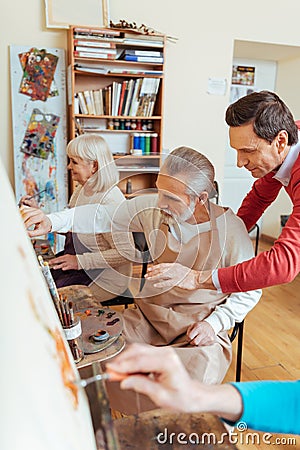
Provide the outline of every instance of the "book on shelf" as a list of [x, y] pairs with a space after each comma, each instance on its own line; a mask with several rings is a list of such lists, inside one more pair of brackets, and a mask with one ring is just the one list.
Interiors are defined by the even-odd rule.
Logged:
[[76, 46], [75, 48], [75, 52], [89, 52], [98, 54], [101, 53], [101, 54], [103, 53], [107, 54], [116, 55], [117, 54], [117, 50], [112, 48], [102, 48], [92, 47]]
[[88, 114], [93, 115], [95, 115], [95, 109], [93, 95], [91, 95], [91, 91], [87, 90], [86, 89], [83, 93], [87, 108], [88, 112]]
[[152, 75], [159, 76], [163, 75], [163, 71], [157, 70], [144, 70], [142, 69], [130, 70], [119, 68], [117, 69], [111, 69], [107, 70], [107, 73], [114, 74], [123, 74], [142, 75]]
[[111, 106], [111, 86], [106, 86], [103, 90], [103, 94], [104, 110], [104, 114], [107, 115], [112, 115]]
[[122, 36], [125, 44], [129, 44], [137, 46], [142, 45], [142, 46], [155, 47], [163, 47], [164, 45], [164, 37], [161, 35], [133, 35], [125, 32]]
[[98, 89], [100, 90], [94, 90], [93, 93], [95, 109], [95, 114], [98, 115], [103, 115], [104, 111], [103, 110], [103, 102], [102, 93], [102, 89]]
[[111, 29], [106, 29], [104, 28], [102, 29], [90, 27], [74, 27], [73, 31], [75, 36], [76, 34], [81, 35], [98, 36], [100, 37], [105, 36], [109, 36], [113, 37], [120, 36], [120, 31]]
[[98, 74], [107, 74], [108, 72], [108, 70], [104, 68], [100, 68], [94, 67], [96, 68], [81, 67], [79, 66], [74, 69], [81, 72], [82, 72]]
[[118, 115], [120, 116], [122, 112], [122, 110], [124, 99], [125, 92], [128, 82], [129, 81], [125, 80], [122, 83], [122, 87], [121, 89], [119, 105], [118, 110]]
[[80, 109], [79, 102], [78, 94], [75, 94], [74, 99], [74, 113], [75, 115], [79, 114]]
[[128, 39], [140, 40], [145, 41], [153, 41], [164, 42], [164, 35], [162, 34], [142, 34], [138, 32], [137, 32], [133, 34], [132, 31], [129, 32], [125, 31], [124, 31], [120, 33], [122, 33], [122, 37]]
[[144, 79], [143, 77], [143, 82], [142, 84], [141, 91], [140, 95], [148, 94], [152, 95], [153, 94], [157, 94], [159, 87], [160, 83], [160, 79], [159, 78], [155, 78], [145, 77]]
[[117, 116], [119, 107], [120, 97], [122, 85], [122, 83], [118, 82], [113, 82], [112, 87], [112, 114], [113, 116]]
[[126, 55], [139, 56], [143, 56], [158, 57], [162, 58], [163, 57], [163, 53], [159, 51], [142, 50], [130, 49], [124, 49], [122, 53], [122, 57]]
[[135, 80], [134, 90], [133, 92], [131, 104], [128, 116], [136, 116], [137, 111], [139, 103], [140, 92], [143, 80], [142, 78], [139, 78]]
[[124, 109], [122, 113], [122, 115], [127, 116], [129, 115], [129, 111], [132, 99], [133, 91], [135, 80], [131, 79], [130, 79], [128, 83], [128, 90], [126, 98], [126, 103], [125, 101]]
[[164, 60], [163, 57], [146, 56], [142, 56], [132, 55], [125, 54], [123, 58], [122, 59], [126, 61], [138, 62], [145, 63], [158, 63], [162, 64]]
[[119, 37], [102, 35], [98, 35], [82, 34], [74, 33], [73, 37], [76, 39], [87, 41], [91, 41], [95, 42], [96, 41], [100, 43], [104, 42], [113, 41], [114, 44], [119, 43], [123, 43], [124, 39]]
[[79, 105], [80, 110], [82, 114], [88, 114], [88, 109], [86, 104], [85, 99], [83, 92], [78, 92], [77, 95], [78, 95]]
[[109, 48], [114, 49], [116, 48], [116, 44], [112, 42], [108, 42], [96, 40], [94, 40], [88, 39], [90, 40], [84, 39], [74, 39], [74, 44], [75, 48], [77, 46], [101, 48]]
[[125, 39], [123, 40], [124, 44], [129, 44], [133, 46], [140, 46], [145, 47], [145, 46], [149, 47], [162, 48], [164, 44], [161, 42], [150, 41], [146, 41], [130, 39]]
[[74, 64], [74, 69], [78, 71], [80, 71], [92, 73], [107, 74], [108, 72], [108, 68], [104, 66], [97, 64], [97, 62], [82, 62]]
[[96, 53], [83, 51], [76, 51], [75, 49], [74, 53], [74, 57], [93, 58], [104, 59], [108, 59], [113, 60], [116, 58], [116, 54], [112, 53], [106, 53], [100, 52], [100, 51]]
[[125, 86], [125, 88], [123, 100], [121, 108], [121, 115], [124, 115], [125, 110], [126, 106], [127, 96], [128, 98], [129, 86], [129, 81], [131, 80], [127, 80]]

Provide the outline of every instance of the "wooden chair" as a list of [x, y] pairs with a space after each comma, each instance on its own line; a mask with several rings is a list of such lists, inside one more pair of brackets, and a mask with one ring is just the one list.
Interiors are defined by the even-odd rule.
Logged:
[[[133, 232], [133, 237], [136, 249], [141, 252], [142, 260], [142, 268], [140, 281], [139, 292], [143, 286], [145, 281], [144, 277], [147, 271], [147, 265], [150, 260], [150, 256], [146, 240], [143, 232]], [[130, 289], [128, 287], [124, 292], [124, 293], [114, 298], [101, 302], [102, 306], [112, 306], [123, 305], [126, 309], [129, 305], [134, 303], [134, 297]]]

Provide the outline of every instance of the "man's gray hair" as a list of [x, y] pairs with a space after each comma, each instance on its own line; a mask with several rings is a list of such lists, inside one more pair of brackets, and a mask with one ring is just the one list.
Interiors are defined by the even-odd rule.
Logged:
[[169, 175], [175, 177], [186, 184], [186, 193], [191, 196], [195, 196], [199, 197], [202, 192], [205, 191], [210, 195], [214, 189], [214, 182], [215, 172], [212, 163], [201, 153], [189, 147], [181, 146], [172, 151], [167, 157], [161, 169]]

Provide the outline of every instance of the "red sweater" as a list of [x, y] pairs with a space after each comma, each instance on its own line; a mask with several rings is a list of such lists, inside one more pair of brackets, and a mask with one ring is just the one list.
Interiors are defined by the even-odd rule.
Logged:
[[[299, 155], [292, 169], [290, 182], [285, 188], [293, 204], [293, 210], [279, 237], [275, 242], [271, 249], [262, 253], [248, 261], [229, 267], [218, 269], [218, 275], [221, 288], [224, 293], [242, 292], [290, 282], [296, 277], [300, 270], [300, 155]], [[279, 181], [273, 178], [274, 174], [272, 172], [254, 182], [251, 190], [245, 198], [237, 214], [245, 223], [248, 230], [255, 224], [265, 210], [276, 198], [280, 190], [283, 186]]]

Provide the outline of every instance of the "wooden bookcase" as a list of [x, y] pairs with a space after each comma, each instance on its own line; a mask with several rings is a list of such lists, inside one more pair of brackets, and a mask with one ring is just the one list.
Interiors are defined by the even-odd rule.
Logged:
[[96, 132], [100, 134], [107, 142], [113, 154], [120, 173], [120, 187], [126, 194], [127, 181], [130, 177], [131, 195], [135, 195], [142, 189], [154, 189], [157, 175], [159, 170], [162, 147], [165, 45], [166, 40], [164, 35], [146, 35], [129, 30], [75, 26], [69, 29], [68, 74], [69, 136], [70, 140], [80, 133]]

